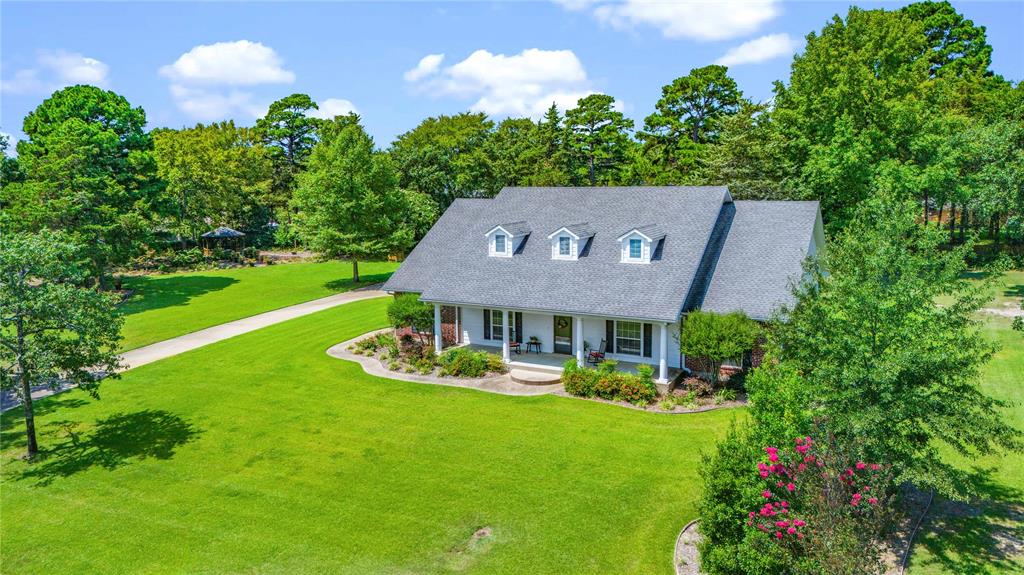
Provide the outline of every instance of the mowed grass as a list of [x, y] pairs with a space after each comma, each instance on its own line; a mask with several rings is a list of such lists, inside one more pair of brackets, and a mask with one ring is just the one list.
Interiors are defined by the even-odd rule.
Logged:
[[298, 263], [252, 268], [225, 269], [151, 276], [126, 277], [125, 286], [136, 291], [121, 308], [126, 317], [121, 348], [128, 350], [216, 325], [349, 290], [362, 285], [384, 281], [397, 267], [398, 263], [378, 262], [363, 262], [359, 263], [361, 280], [359, 285], [352, 283], [351, 262]]
[[[980, 500], [971, 506], [958, 505], [939, 500], [923, 526], [913, 550], [908, 571], [911, 575], [1024, 573], [1024, 495], [1024, 453], [1012, 453], [972, 460], [966, 460], [951, 453], [948, 457], [971, 478], [981, 495]], [[1024, 333], [1011, 330], [1009, 318], [985, 314], [986, 335], [1001, 347], [985, 370], [981, 388], [989, 395], [1010, 402], [1011, 406], [1005, 410], [1005, 420], [1019, 430], [1024, 430]], [[1024, 270], [1006, 273], [1000, 281], [989, 307], [999, 309], [1009, 302], [1019, 303], [1024, 294]]]
[[[1, 521], [3, 573], [492, 573], [671, 573], [673, 543], [680, 528], [695, 515], [700, 451], [711, 450], [741, 409], [672, 416], [647, 413], [571, 398], [502, 396], [469, 390], [396, 381], [366, 375], [358, 365], [326, 356], [328, 346], [385, 325], [385, 298], [344, 305], [257, 331], [126, 372], [121, 380], [105, 382], [98, 402], [77, 390], [37, 402], [40, 441], [47, 457], [32, 465], [17, 459], [24, 449], [22, 423], [15, 411], [3, 415]], [[472, 534], [486, 526], [492, 535], [472, 543]]]

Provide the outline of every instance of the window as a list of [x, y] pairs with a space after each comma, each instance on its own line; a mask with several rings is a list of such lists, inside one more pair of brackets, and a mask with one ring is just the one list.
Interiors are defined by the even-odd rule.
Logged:
[[629, 258], [634, 259], [640, 259], [642, 256], [642, 240], [637, 238], [631, 238], [629, 241]]
[[642, 353], [642, 326], [641, 322], [620, 321], [616, 321], [616, 343], [615, 350], [617, 354], [633, 355], [640, 356]]
[[566, 236], [559, 236], [559, 255], [565, 256], [569, 256], [570, 254], [571, 239]]
[[503, 338], [503, 314], [501, 310], [490, 310], [491, 319], [490, 323], [491, 333], [485, 335], [488, 339], [501, 341]]
[[506, 236], [503, 234], [497, 234], [494, 236], [495, 248], [495, 252], [502, 254], [506, 252]]

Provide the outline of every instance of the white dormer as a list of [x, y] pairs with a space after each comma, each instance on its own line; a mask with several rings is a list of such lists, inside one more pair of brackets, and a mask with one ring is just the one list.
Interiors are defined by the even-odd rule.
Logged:
[[621, 245], [621, 256], [620, 261], [624, 263], [636, 263], [645, 264], [650, 263], [658, 242], [665, 238], [665, 233], [655, 226], [645, 226], [630, 230], [618, 238]]
[[551, 258], [558, 260], [577, 260], [581, 252], [585, 249], [587, 240], [594, 235], [592, 230], [584, 223], [579, 224], [574, 224], [560, 228], [548, 236], [551, 244]]
[[515, 223], [497, 225], [485, 234], [488, 244], [488, 255], [492, 257], [512, 257], [529, 234], [529, 229], [525, 226], [525, 222], [513, 222]]

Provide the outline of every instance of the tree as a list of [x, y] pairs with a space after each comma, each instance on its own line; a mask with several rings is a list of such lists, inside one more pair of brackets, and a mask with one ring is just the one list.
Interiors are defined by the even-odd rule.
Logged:
[[577, 177], [593, 186], [599, 184], [606, 185], [616, 183], [621, 169], [625, 163], [629, 147], [633, 144], [629, 134], [633, 127], [633, 122], [614, 108], [615, 98], [602, 94], [592, 94], [579, 100], [576, 108], [567, 111], [565, 121], [567, 146], [577, 170]]
[[274, 163], [274, 176], [272, 193], [269, 197], [271, 207], [278, 209], [285, 207], [293, 194], [297, 175], [301, 172], [317, 140], [317, 130], [322, 120], [308, 116], [309, 111], [318, 109], [318, 105], [308, 95], [296, 93], [276, 101], [271, 104], [265, 116], [256, 121], [255, 134], [271, 151], [271, 157]]
[[761, 104], [744, 103], [738, 112], [721, 119], [717, 144], [708, 148], [702, 159], [703, 179], [711, 183], [728, 183], [730, 194], [736, 199], [786, 199], [796, 195], [790, 186], [788, 176], [793, 171], [790, 160], [785, 153], [786, 143], [772, 122], [769, 106]]
[[81, 286], [89, 274], [88, 268], [79, 264], [84, 255], [82, 246], [75, 244], [67, 234], [45, 230], [39, 233], [0, 233], [0, 383], [5, 388], [13, 387], [22, 402], [26, 428], [27, 456], [32, 458], [38, 451], [31, 394], [33, 388], [42, 385], [58, 386], [62, 381], [76, 384], [96, 397], [99, 378], [106, 374], [116, 375], [118, 364], [117, 348], [123, 317], [115, 312], [115, 296]]
[[913, 3], [898, 10], [913, 20], [922, 24], [927, 41], [927, 47], [922, 56], [930, 61], [930, 71], [933, 76], [957, 76], [990, 75], [989, 67], [991, 63], [992, 48], [987, 42], [985, 28], [976, 26], [972, 21], [966, 19], [947, 1], [938, 2], [927, 1]]
[[389, 322], [396, 330], [405, 327], [410, 327], [421, 333], [426, 332], [433, 332], [434, 323], [434, 310], [432, 305], [420, 301], [418, 294], [407, 293], [398, 295], [388, 304], [387, 315]]
[[717, 142], [723, 118], [737, 112], [744, 101], [735, 81], [727, 75], [727, 68], [718, 64], [691, 70], [687, 76], [680, 77], [662, 88], [662, 95], [656, 104], [656, 111], [645, 119], [644, 130], [637, 135], [644, 144], [645, 151], [665, 174], [666, 181], [681, 182], [693, 177], [693, 172], [706, 144]]
[[753, 348], [760, 334], [760, 327], [756, 322], [750, 319], [742, 312], [734, 312], [726, 314], [719, 314], [697, 310], [689, 313], [680, 328], [680, 351], [685, 355], [705, 359], [709, 362], [710, 374], [713, 383], [717, 384], [722, 363], [728, 359], [739, 359]]
[[24, 179], [24, 173], [16, 157], [11, 157], [6, 154], [10, 144], [8, 137], [4, 134], [0, 134], [0, 188], [6, 187], [7, 185], [22, 182]]
[[398, 188], [398, 177], [389, 155], [374, 150], [373, 142], [360, 125], [358, 115], [339, 116], [324, 125], [320, 142], [314, 148], [308, 162], [308, 169], [300, 175], [293, 203], [300, 232], [311, 248], [328, 258], [347, 258], [353, 262], [353, 281], [359, 282], [358, 263], [360, 259], [385, 256], [408, 248], [413, 242], [416, 230], [422, 228], [422, 223], [413, 220], [423, 209], [410, 210], [408, 195]]
[[165, 183], [165, 195], [173, 205], [172, 211], [176, 222], [174, 229], [183, 237], [197, 241], [200, 234], [212, 226], [221, 225], [249, 229], [267, 224], [266, 214], [262, 206], [271, 189], [273, 170], [268, 150], [254, 138], [253, 129], [236, 127], [232, 121], [207, 125], [199, 124], [193, 128], [181, 130], [158, 130], [153, 135], [159, 175]]
[[866, 457], [893, 464], [896, 482], [908, 481], [956, 497], [968, 493], [954, 469], [939, 456], [943, 444], [968, 457], [1019, 448], [1021, 433], [1003, 422], [999, 412], [1002, 403], [983, 394], [978, 387], [981, 368], [994, 352], [974, 314], [987, 302], [991, 285], [971, 286], [963, 277], [966, 246], [943, 252], [944, 232], [916, 225], [913, 205], [881, 189], [879, 197], [864, 202], [853, 219], [796, 290], [797, 302], [769, 332], [769, 347], [775, 360], [789, 365], [813, 392], [813, 404], [807, 405], [831, 435], [863, 445]]
[[464, 113], [453, 116], [440, 116], [426, 119], [414, 129], [399, 136], [391, 146], [390, 153], [399, 170], [399, 184], [402, 188], [414, 190], [429, 195], [443, 212], [457, 197], [491, 197], [499, 191], [502, 184], [493, 177], [490, 164], [484, 148], [494, 124], [484, 114]]
[[153, 200], [159, 191], [151, 139], [145, 131], [146, 117], [142, 108], [133, 108], [123, 96], [91, 86], [79, 85], [57, 91], [26, 117], [22, 128], [28, 139], [18, 142], [18, 161], [25, 173], [25, 182], [4, 186], [0, 197], [8, 216], [6, 221], [13, 229], [35, 231], [46, 227], [68, 231], [87, 252], [92, 275], [99, 283], [109, 266], [126, 260], [148, 232]]

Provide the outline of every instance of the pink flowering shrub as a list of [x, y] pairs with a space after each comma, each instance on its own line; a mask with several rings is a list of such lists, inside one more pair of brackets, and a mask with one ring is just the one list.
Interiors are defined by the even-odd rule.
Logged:
[[804, 565], [799, 571], [829, 573], [871, 573], [880, 569], [879, 550], [880, 540], [889, 522], [889, 498], [883, 493], [889, 484], [889, 471], [884, 465], [851, 459], [833, 445], [827, 449], [820, 449], [811, 437], [796, 438], [791, 448], [764, 447], [765, 460], [757, 463], [757, 472], [764, 484], [762, 506], [747, 513], [747, 526], [763, 533], [790, 552], [796, 565]]

